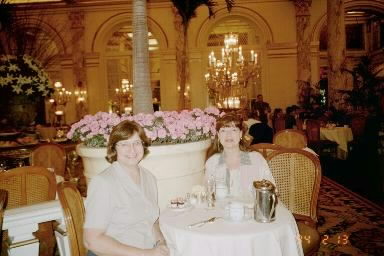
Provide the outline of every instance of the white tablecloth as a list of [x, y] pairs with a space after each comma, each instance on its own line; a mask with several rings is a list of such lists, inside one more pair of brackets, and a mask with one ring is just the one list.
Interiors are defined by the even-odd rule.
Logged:
[[252, 218], [249, 220], [241, 222], [232, 222], [222, 219], [218, 219], [213, 223], [209, 223], [201, 227], [189, 229], [187, 226], [192, 223], [218, 216], [223, 216], [224, 212], [223, 208], [218, 207], [212, 210], [208, 210], [203, 208], [197, 208], [184, 212], [177, 212], [169, 209], [163, 212], [160, 216], [160, 227], [166, 240], [171, 252], [171, 256], [253, 256], [257, 255], [268, 256], [303, 256], [301, 244], [298, 238], [298, 232], [296, 223], [291, 213], [283, 206], [279, 204], [277, 208], [276, 219], [273, 223], [258, 223]]
[[353, 136], [351, 128], [347, 127], [336, 127], [332, 128], [320, 128], [320, 139], [327, 139], [334, 142], [338, 143], [338, 153], [337, 151], [338, 158], [345, 159], [348, 153], [348, 142], [353, 140]]

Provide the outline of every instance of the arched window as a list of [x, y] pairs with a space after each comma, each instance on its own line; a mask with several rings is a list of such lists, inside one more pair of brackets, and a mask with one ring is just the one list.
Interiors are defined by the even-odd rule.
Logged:
[[[106, 63], [108, 90], [108, 99], [113, 111], [124, 112], [129, 112], [132, 108], [132, 85], [133, 78], [132, 71], [132, 48], [133, 44], [132, 39], [133, 34], [131, 25], [126, 24], [123, 25], [117, 30], [112, 33], [105, 47]], [[159, 46], [158, 41], [151, 32], [148, 32], [148, 39], [150, 55], [150, 61], [151, 81], [154, 101], [160, 101], [159, 72], [160, 59], [157, 53]]]

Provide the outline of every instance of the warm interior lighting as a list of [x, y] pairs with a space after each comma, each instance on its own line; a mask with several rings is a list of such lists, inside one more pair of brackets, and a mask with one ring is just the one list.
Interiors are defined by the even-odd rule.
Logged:
[[241, 108], [247, 106], [248, 97], [247, 88], [251, 80], [255, 81], [260, 72], [259, 59], [259, 55], [254, 50], [250, 50], [248, 53], [244, 52], [241, 46], [237, 46], [239, 42], [237, 34], [230, 33], [224, 36], [224, 46], [221, 50], [221, 57], [216, 57], [214, 50], [208, 56], [208, 71], [205, 75], [206, 84], [209, 90], [209, 96], [213, 104], [220, 108]]

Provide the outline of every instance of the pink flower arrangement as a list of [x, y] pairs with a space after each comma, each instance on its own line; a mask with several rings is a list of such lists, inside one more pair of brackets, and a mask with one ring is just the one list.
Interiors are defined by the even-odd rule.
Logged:
[[124, 120], [128, 120], [135, 121], [143, 127], [147, 136], [152, 140], [152, 145], [171, 144], [175, 144], [193, 142], [207, 139], [216, 136], [216, 120], [220, 115], [219, 109], [213, 107], [209, 107], [204, 110], [198, 109], [188, 110], [184, 110], [180, 112], [172, 111], [158, 111], [153, 114], [144, 114], [140, 113], [135, 115], [123, 115], [121, 117], [114, 113], [99, 112], [94, 115], [87, 115], [78, 122], [72, 125], [67, 137], [75, 141], [82, 141], [87, 147], [104, 147], [108, 144], [109, 135], [115, 125]]

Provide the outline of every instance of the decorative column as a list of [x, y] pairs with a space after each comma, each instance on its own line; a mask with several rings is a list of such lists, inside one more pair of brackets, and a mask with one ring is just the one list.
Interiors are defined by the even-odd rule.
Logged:
[[189, 59], [187, 54], [184, 50], [184, 45], [189, 43], [187, 42], [188, 38], [184, 32], [183, 21], [176, 8], [173, 5], [172, 10], [174, 14], [174, 26], [177, 36], [177, 41], [175, 46], [176, 50], [176, 56], [177, 84], [177, 88], [179, 96], [179, 100], [178, 107], [179, 110], [191, 108], [191, 99], [189, 90], [187, 87], [188, 84], [190, 84], [189, 63]]
[[296, 14], [296, 30], [297, 52], [297, 74], [298, 96], [298, 105], [305, 105], [309, 99], [308, 91], [310, 93], [311, 75], [311, 42], [310, 11], [309, 9], [313, 0], [293, 0], [295, 8]]
[[[72, 36], [71, 40], [72, 50], [72, 56], [73, 66], [72, 66], [74, 77], [74, 90], [79, 92], [80, 91], [87, 91], [86, 86], [87, 82], [85, 62], [85, 53], [84, 24], [84, 11], [80, 10], [74, 10], [69, 13], [69, 19], [71, 22], [71, 28]], [[87, 104], [85, 100], [79, 100], [79, 98], [76, 98], [76, 115], [77, 119], [81, 119], [88, 112], [88, 108]]]
[[328, 62], [329, 66], [328, 77], [328, 89], [329, 101], [331, 105], [338, 102], [337, 101], [335, 90], [345, 88], [345, 75], [343, 74], [343, 70], [345, 66], [346, 43], [345, 36], [345, 29], [344, 16], [345, 12], [344, 7], [344, 0], [327, 0], [327, 27], [328, 49]]

